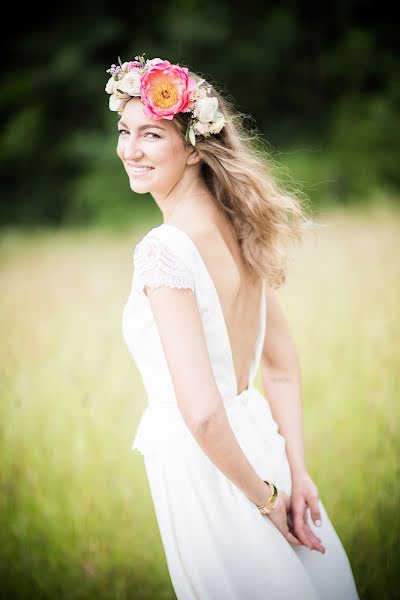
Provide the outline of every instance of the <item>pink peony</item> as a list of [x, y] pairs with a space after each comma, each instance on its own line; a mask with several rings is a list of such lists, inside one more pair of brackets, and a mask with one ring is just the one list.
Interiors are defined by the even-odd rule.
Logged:
[[187, 68], [176, 65], [172, 65], [167, 59], [154, 65], [143, 73], [141, 80], [140, 94], [144, 105], [144, 113], [148, 116], [152, 116], [154, 120], [165, 119], [172, 120], [175, 113], [182, 112], [188, 112], [190, 99], [189, 95], [196, 85], [195, 80], [189, 77]]

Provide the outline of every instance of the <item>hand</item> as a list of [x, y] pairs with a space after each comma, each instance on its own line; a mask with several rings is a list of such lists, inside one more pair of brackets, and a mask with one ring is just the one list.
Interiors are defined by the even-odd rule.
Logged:
[[309, 525], [307, 518], [308, 508], [310, 508], [311, 516], [314, 522], [321, 521], [321, 516], [318, 504], [319, 502], [319, 495], [317, 487], [307, 472], [305, 472], [300, 475], [292, 478], [291, 507], [291, 514], [294, 533], [301, 542], [312, 550], [319, 550], [323, 555], [326, 551], [325, 547], [321, 544], [321, 540], [314, 534]]
[[297, 538], [293, 531], [289, 531], [289, 527], [287, 514], [290, 509], [290, 499], [288, 495], [282, 490], [278, 488], [278, 501], [275, 507], [271, 512], [266, 515], [274, 524], [284, 536], [291, 544], [297, 545], [301, 545], [301, 541]]

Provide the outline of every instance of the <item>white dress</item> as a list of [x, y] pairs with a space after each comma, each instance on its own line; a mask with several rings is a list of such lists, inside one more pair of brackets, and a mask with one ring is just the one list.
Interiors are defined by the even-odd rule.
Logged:
[[308, 512], [309, 524], [327, 550], [325, 555], [304, 546], [291, 545], [267, 516], [262, 515], [254, 503], [218, 469], [197, 443], [183, 419], [178, 408], [170, 375], [156, 325], [143, 285], [192, 288], [198, 303], [214, 375], [231, 425], [239, 444], [261, 479], [270, 480], [291, 495], [291, 473], [285, 449], [285, 439], [279, 432], [266, 397], [254, 386], [266, 328], [266, 297], [264, 284], [259, 319], [259, 328], [248, 388], [236, 395], [235, 374], [229, 338], [217, 292], [210, 275], [194, 242], [184, 231], [175, 226], [163, 223], [149, 231], [135, 247], [132, 289], [122, 312], [122, 329], [124, 338], [141, 374], [148, 401], [138, 426], [132, 448], [143, 454], [145, 467], [170, 577], [176, 595], [179, 600], [326, 600], [352, 600], [359, 599], [348, 557], [320, 499], [322, 525], [316, 528]]

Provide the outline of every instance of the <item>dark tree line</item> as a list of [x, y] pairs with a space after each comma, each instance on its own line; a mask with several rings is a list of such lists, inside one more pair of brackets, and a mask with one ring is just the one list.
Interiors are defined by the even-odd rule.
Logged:
[[147, 58], [159, 56], [186, 65], [202, 74], [233, 99], [238, 109], [254, 118], [254, 122], [274, 149], [305, 147], [320, 149], [317, 160], [312, 160], [307, 168], [321, 178], [334, 171], [336, 184], [332, 198], [340, 201], [348, 195], [361, 196], [372, 186], [381, 185], [395, 190], [399, 183], [397, 157], [400, 146], [400, 129], [396, 107], [399, 99], [398, 60], [398, 37], [394, 18], [374, 3], [339, 0], [331, 4], [286, 0], [268, 3], [252, 0], [246, 2], [177, 0], [131, 3], [90, 2], [86, 1], [50, 7], [35, 6], [28, 9], [17, 5], [7, 19], [8, 38], [3, 56], [3, 84], [1, 89], [2, 131], [0, 146], [3, 181], [0, 219], [3, 224], [48, 222], [56, 224], [96, 220], [97, 215], [120, 217], [131, 203], [129, 192], [114, 154], [115, 132], [115, 115], [109, 112], [104, 87], [107, 77], [106, 70], [120, 55], [123, 61], [145, 51]]

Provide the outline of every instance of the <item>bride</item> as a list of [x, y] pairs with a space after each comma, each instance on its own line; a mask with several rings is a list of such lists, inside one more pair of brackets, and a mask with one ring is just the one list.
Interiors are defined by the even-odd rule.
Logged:
[[[142, 453], [172, 585], [178, 599], [254, 600], [274, 596], [278, 599], [358, 599], [358, 595], [348, 557], [319, 496], [318, 488], [307, 470], [304, 453], [300, 371], [294, 341], [275, 292], [286, 281], [285, 244], [291, 239], [300, 239], [303, 229], [310, 225], [297, 198], [285, 192], [272, 175], [263, 151], [256, 147], [257, 135], [246, 129], [242, 115], [213, 86], [187, 68], [158, 58], [147, 61], [142, 54], [131, 61], [110, 66], [106, 92], [110, 93], [109, 108], [119, 113], [117, 150], [134, 193], [150, 193], [162, 213], [163, 223], [149, 231], [135, 246], [132, 289], [123, 311], [123, 335], [142, 376], [148, 400], [131, 447]], [[265, 396], [254, 386], [254, 378], [261, 367]]]

